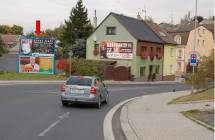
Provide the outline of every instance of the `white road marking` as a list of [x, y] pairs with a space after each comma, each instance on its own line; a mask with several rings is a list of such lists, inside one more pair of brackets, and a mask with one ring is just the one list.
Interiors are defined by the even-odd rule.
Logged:
[[66, 113], [60, 116], [58, 116], [58, 120], [53, 123], [47, 128], [38, 135], [39, 136], [44, 136], [53, 128], [64, 119], [68, 117], [70, 113], [71, 112], [66, 112]]

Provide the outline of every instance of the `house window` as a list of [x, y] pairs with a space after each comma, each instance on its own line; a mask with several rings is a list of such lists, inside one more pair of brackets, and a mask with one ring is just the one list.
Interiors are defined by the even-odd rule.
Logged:
[[173, 74], [173, 67], [172, 63], [169, 67], [169, 71], [170, 75]]
[[109, 35], [116, 35], [116, 27], [107, 27], [106, 30], [106, 34]]
[[99, 44], [94, 44], [94, 49], [99, 49]]
[[182, 58], [182, 50], [180, 49], [178, 53], [178, 58]]
[[140, 67], [140, 77], [146, 76], [145, 75], [145, 73], [146, 67]]
[[203, 29], [202, 31], [203, 35], [205, 33], [205, 29]]
[[178, 71], [181, 71], [181, 62], [178, 62]]
[[181, 36], [180, 35], [176, 35], [174, 38], [174, 39], [177, 44], [181, 44]]
[[156, 51], [157, 53], [161, 53], [161, 48], [157, 48]]
[[200, 46], [200, 40], [197, 40], [197, 46]]
[[141, 52], [147, 52], [147, 47], [143, 46], [141, 48]]
[[170, 48], [170, 56], [173, 57], [174, 56], [174, 52], [173, 48]]
[[198, 29], [198, 34], [200, 34], [200, 29]]
[[151, 54], [153, 51], [153, 47], [150, 48]]
[[205, 40], [202, 40], [202, 46], [205, 46]]

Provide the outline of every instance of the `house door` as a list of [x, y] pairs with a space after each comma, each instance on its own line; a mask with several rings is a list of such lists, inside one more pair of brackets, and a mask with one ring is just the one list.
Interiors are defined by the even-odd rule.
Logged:
[[149, 71], [148, 80], [152, 80], [153, 70], [153, 65], [150, 65], [149, 67]]
[[145, 77], [145, 73], [146, 67], [140, 67], [140, 77]]

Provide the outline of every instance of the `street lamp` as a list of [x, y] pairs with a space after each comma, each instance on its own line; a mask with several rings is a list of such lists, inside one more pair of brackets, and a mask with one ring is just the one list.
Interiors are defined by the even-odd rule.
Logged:
[[[199, 1], [195, 0], [195, 12], [194, 23], [195, 21], [194, 28], [194, 45], [192, 49], [194, 54], [196, 46], [196, 45], [197, 31], [196, 33], [197, 21], [197, 6], [198, 2]], [[193, 64], [192, 69], [193, 67], [192, 72], [192, 76], [193, 74], [192, 79], [192, 91], [191, 91], [193, 94], [194, 90], [194, 77], [195, 67]]]

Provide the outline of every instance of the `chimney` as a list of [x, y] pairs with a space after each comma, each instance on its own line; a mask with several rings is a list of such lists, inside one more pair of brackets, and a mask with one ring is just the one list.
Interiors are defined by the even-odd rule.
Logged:
[[94, 12], [93, 25], [95, 29], [97, 26], [97, 22], [96, 9]]

